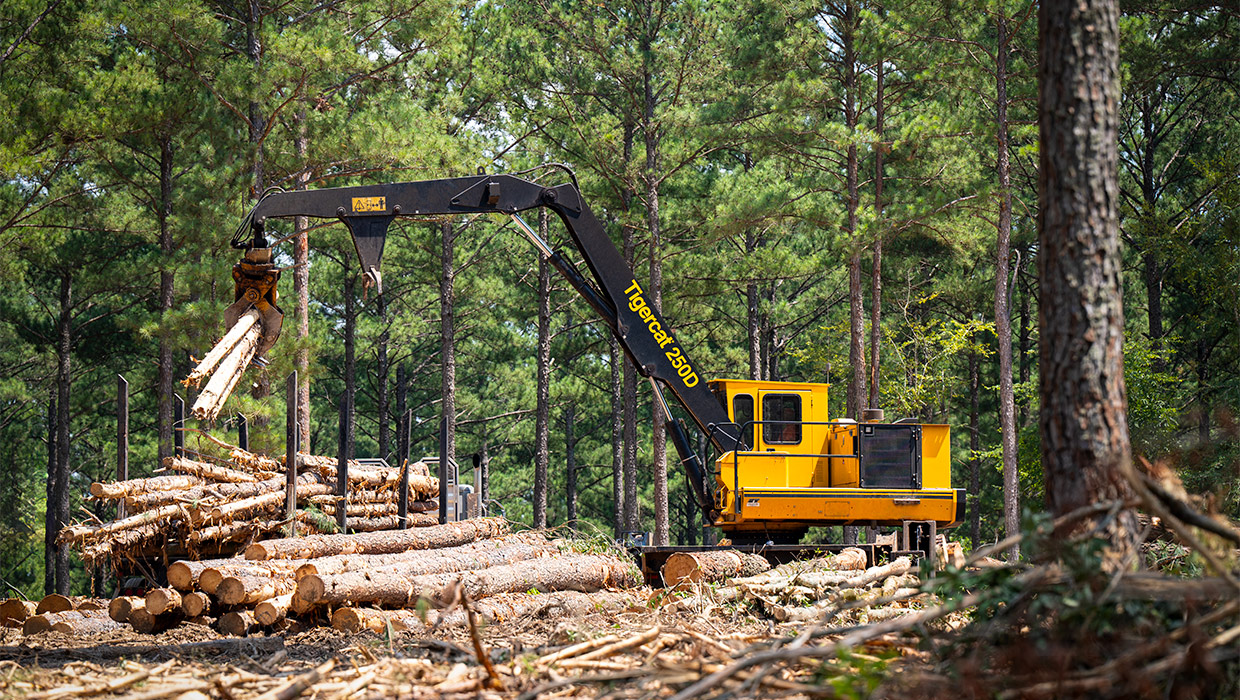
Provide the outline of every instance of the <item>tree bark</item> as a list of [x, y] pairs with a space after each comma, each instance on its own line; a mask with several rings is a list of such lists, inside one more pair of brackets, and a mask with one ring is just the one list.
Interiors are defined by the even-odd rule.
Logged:
[[[1042, 51], [1039, 67], [1039, 276], [1040, 426], [1048, 508], [1058, 516], [1088, 504], [1131, 495], [1123, 472], [1131, 467], [1122, 354], [1123, 320], [1118, 222], [1117, 144], [1118, 62], [1118, 7], [1113, 0], [1076, 1], [1050, 0], [1039, 5], [1039, 34]], [[1131, 551], [1136, 520], [1126, 513], [1114, 520], [1109, 535], [1123, 550]]]
[[[654, 88], [655, 76], [650, 43], [656, 30], [649, 24], [643, 35], [643, 55], [647, 57], [643, 72], [644, 109], [642, 127], [645, 145], [645, 173], [647, 216], [647, 226], [650, 234], [649, 257], [651, 306], [657, 313], [662, 314], [662, 297], [663, 275], [662, 265], [663, 245], [659, 205], [660, 191], [663, 174], [661, 168], [661, 128], [656, 119], [657, 98]], [[663, 412], [660, 401], [652, 401], [652, 450], [655, 524], [653, 534], [653, 545], [664, 546], [670, 542], [670, 528], [667, 469], [667, 451], [665, 425], [667, 417]], [[647, 15], [647, 23], [652, 19]]]
[[55, 591], [62, 595], [68, 595], [70, 587], [69, 574], [70, 568], [69, 547], [54, 544], [61, 531], [69, 522], [70, 498], [68, 483], [71, 471], [70, 456], [70, 427], [71, 413], [70, 409], [72, 330], [72, 280], [67, 274], [61, 277], [60, 294], [60, 311], [58, 320], [57, 365], [56, 383], [57, 387], [57, 433], [56, 442], [57, 454], [53, 498], [46, 509], [51, 516], [50, 537], [56, 552], [55, 563]]
[[[297, 321], [297, 346], [295, 364], [298, 374], [298, 413], [297, 418], [303, 448], [312, 453], [310, 421], [309, 274], [309, 259], [308, 236], [309, 221], [307, 217], [295, 217], [293, 246], [294, 266], [293, 274], [295, 301], [294, 315]], [[308, 158], [308, 141], [305, 110], [297, 114], [297, 127], [294, 145], [302, 169], [297, 176], [295, 190], [302, 191], [307, 189], [312, 174]]]
[[[160, 156], [160, 194], [157, 215], [160, 249], [163, 255], [159, 284], [159, 307], [162, 319], [166, 320], [174, 305], [174, 271], [169, 268], [174, 252], [172, 229], [170, 222], [172, 211], [173, 155], [171, 139], [166, 133], [159, 136]], [[163, 329], [160, 334], [157, 367], [157, 432], [158, 436], [157, 457], [160, 462], [173, 453], [173, 418], [174, 374], [173, 348], [167, 329]]]
[[455, 394], [456, 363], [455, 358], [455, 292], [454, 283], [455, 279], [454, 258], [455, 234], [452, 222], [446, 220], [440, 223], [441, 248], [440, 304], [441, 320], [441, 411], [444, 418], [448, 454], [441, 456], [441, 477], [447, 474], [451, 463], [455, 461], [455, 435], [456, 431]]
[[[58, 435], [57, 420], [59, 415], [57, 405], [58, 387], [51, 390], [48, 404], [47, 423], [47, 473], [45, 493], [47, 505], [54, 504], [56, 500], [58, 445]], [[44, 593], [49, 594], [55, 592], [57, 552], [56, 539], [59, 533], [56, 525], [55, 508], [47, 507], [45, 515], [44, 582]]]
[[623, 375], [624, 371], [623, 365], [626, 361], [615, 338], [608, 337], [611, 396], [611, 434], [613, 529], [613, 535], [619, 539], [625, 529], [626, 515], [625, 496], [626, 496], [624, 463], [625, 455], [624, 445], [625, 439]]
[[356, 419], [355, 415], [356, 395], [356, 277], [351, 270], [346, 270], [344, 286], [344, 398], [346, 403], [344, 445], [348, 460], [352, 460], [355, 456]]
[[566, 452], [566, 524], [575, 528], [577, 519], [577, 466], [576, 461], [575, 410], [571, 403], [564, 408], [564, 421]]
[[[623, 360], [623, 431], [624, 457], [623, 461], [624, 479], [624, 530], [635, 531], [640, 529], [640, 513], [637, 492], [637, 467], [636, 390], [637, 376], [636, 371], [625, 355], [621, 354]], [[624, 252], [627, 263], [632, 266], [635, 249], [634, 237], [631, 227], [625, 227]]]
[[[548, 469], [549, 459], [550, 384], [551, 345], [550, 266], [543, 257], [539, 255], [537, 282], [537, 293], [538, 301], [537, 312], [536, 411], [534, 476], [533, 483], [533, 526], [538, 529], [547, 528]], [[543, 241], [548, 239], [548, 214], [546, 208], [539, 208], [539, 231]]]
[[969, 364], [969, 381], [970, 401], [969, 418], [970, 440], [970, 458], [969, 462], [970, 476], [969, 495], [970, 501], [969, 508], [971, 543], [974, 550], [980, 547], [980, 459], [978, 455], [980, 448], [980, 432], [979, 393], [980, 389], [979, 366], [979, 359], [976, 351], [970, 351], [968, 356]]
[[885, 113], [884, 92], [884, 62], [880, 54], [876, 70], [875, 128], [878, 141], [875, 148], [875, 216], [876, 220], [871, 272], [871, 309], [869, 386], [868, 407], [878, 407], [880, 392], [880, 352], [882, 333], [881, 319], [882, 305], [882, 263], [884, 236], [883, 215], [883, 191], [884, 179], [883, 160], [885, 149], [883, 138]]
[[309, 558], [347, 554], [387, 554], [414, 549], [435, 549], [457, 546], [485, 538], [506, 534], [508, 530], [507, 522], [497, 519], [488, 518], [463, 521], [430, 527], [384, 532], [326, 535], [268, 540], [250, 545], [245, 552], [246, 559], [257, 560]]
[[[996, 166], [999, 183], [999, 214], [998, 218], [994, 312], [999, 360], [999, 409], [1004, 497], [1005, 537], [1013, 537], [1020, 533], [1020, 507], [1019, 474], [1017, 468], [1015, 407], [1013, 383], [1011, 326], [1009, 308], [1009, 264], [1012, 218], [1012, 200], [1007, 109], [1007, 75], [1008, 27], [1006, 15], [1000, 10], [997, 23], [998, 43], [996, 51], [996, 115], [997, 149]], [[1019, 559], [1019, 544], [1014, 544], [1008, 551], [1009, 561]]]
[[851, 371], [848, 387], [846, 412], [849, 417], [859, 421], [865, 405], [866, 368], [865, 363], [865, 320], [861, 273], [861, 255], [863, 248], [859, 237], [858, 210], [859, 204], [858, 181], [858, 158], [856, 146], [850, 139], [855, 135], [857, 124], [857, 110], [855, 105], [857, 96], [857, 54], [855, 46], [856, 32], [859, 22], [857, 7], [853, 1], [846, 2], [842, 28], [844, 83], [844, 121], [850, 137], [846, 160], [846, 203], [847, 211], [846, 238], [852, 251], [848, 263], [850, 319], [850, 336], [849, 359]]

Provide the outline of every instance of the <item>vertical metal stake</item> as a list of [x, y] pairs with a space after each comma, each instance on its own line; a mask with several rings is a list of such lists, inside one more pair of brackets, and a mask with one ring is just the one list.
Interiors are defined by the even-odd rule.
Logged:
[[447, 416], [443, 415], [440, 422], [439, 441], [438, 475], [439, 481], [439, 524], [446, 524], [448, 516], [448, 497], [449, 493], [448, 486], [450, 467], [447, 460], [448, 446], [447, 423]]
[[[117, 375], [117, 481], [124, 481], [128, 479], [129, 435], [129, 402], [128, 381], [121, 375]], [[120, 499], [117, 506], [117, 518], [122, 520], [125, 516], [125, 509], [124, 500]]]
[[336, 519], [338, 528], [341, 533], [347, 532], [347, 511], [348, 473], [347, 435], [349, 415], [348, 398], [346, 393], [340, 396], [339, 412], [338, 457], [336, 472]]
[[237, 413], [238, 431], [238, 446], [243, 450], [249, 452], [248, 420], [242, 413]]
[[409, 466], [407, 458], [408, 448], [408, 428], [407, 423], [410, 419], [410, 414], [407, 412], [398, 418], [397, 435], [397, 460], [401, 481], [398, 492], [398, 515], [399, 529], [404, 529], [408, 527], [409, 477]]
[[174, 452], [176, 456], [184, 457], [184, 435], [183, 430], [185, 422], [185, 403], [183, 398], [178, 394], [174, 394], [174, 420], [173, 424]]
[[298, 475], [300, 443], [297, 418], [298, 414], [298, 384], [297, 371], [293, 370], [288, 377], [286, 383], [286, 451], [285, 455], [286, 471], [286, 517], [288, 521], [288, 530], [290, 534], [296, 534], [296, 526], [295, 521], [297, 501], [296, 486]]

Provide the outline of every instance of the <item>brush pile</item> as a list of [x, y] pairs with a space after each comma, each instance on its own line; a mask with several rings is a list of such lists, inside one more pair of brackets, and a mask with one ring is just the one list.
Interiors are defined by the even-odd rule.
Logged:
[[[920, 597], [920, 581], [915, 573], [909, 573], [913, 563], [905, 556], [867, 569], [865, 553], [851, 547], [837, 554], [810, 560], [792, 562], [750, 575], [731, 578], [726, 575], [709, 575], [718, 565], [702, 564], [695, 568], [670, 558], [662, 571], [666, 581], [687, 593], [670, 604], [676, 609], [709, 615], [739, 608], [758, 612], [777, 621], [806, 623], [832, 620], [835, 625], [886, 620], [911, 612], [912, 599]], [[747, 562], [750, 567], [761, 567], [754, 555], [743, 555], [754, 559]], [[701, 583], [722, 583], [717, 587], [705, 586]], [[719, 555], [739, 556], [733, 552], [720, 552]]]
[[[298, 512], [291, 523], [286, 516], [287, 476], [283, 463], [222, 443], [229, 457], [193, 459], [176, 456], [164, 460], [164, 473], [153, 477], [90, 484], [91, 498], [123, 504], [125, 516], [109, 522], [82, 522], [62, 529], [57, 543], [78, 547], [86, 563], [161, 555], [165, 561], [177, 558], [198, 558], [200, 553], [229, 554], [248, 543], [278, 534], [283, 529], [294, 528], [297, 533], [335, 532], [337, 508], [345, 508], [349, 531], [379, 531], [399, 528], [398, 507], [401, 470], [349, 463], [347, 497], [337, 496], [335, 458], [301, 454], [295, 489]], [[438, 480], [430, 475], [425, 463], [409, 464], [408, 526], [436, 525]]]
[[414, 529], [267, 540], [249, 545], [242, 556], [224, 559], [173, 562], [167, 570], [168, 587], [153, 589], [143, 597], [119, 597], [111, 601], [106, 614], [116, 623], [128, 623], [137, 633], [158, 633], [185, 622], [212, 625], [223, 634], [236, 635], [328, 624], [343, 631], [405, 629], [462, 624], [470, 613], [488, 620], [514, 619], [551, 605], [567, 615], [632, 606], [637, 599], [622, 590], [640, 585], [641, 577], [632, 562], [614, 555], [576, 552], [570, 543], [549, 540], [542, 532], [511, 533], [506, 520], [483, 518]]

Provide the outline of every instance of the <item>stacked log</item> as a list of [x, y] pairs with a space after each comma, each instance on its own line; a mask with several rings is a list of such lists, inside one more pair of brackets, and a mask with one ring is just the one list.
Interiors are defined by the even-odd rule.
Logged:
[[409, 629], [429, 625], [466, 625], [466, 616], [459, 604], [464, 599], [482, 620], [504, 620], [531, 614], [574, 614], [638, 604], [640, 599], [626, 591], [640, 585], [641, 575], [627, 557], [579, 553], [540, 532], [509, 533], [508, 523], [499, 519], [479, 519], [408, 530], [267, 540], [250, 546], [245, 557], [175, 562], [168, 567], [169, 588], [152, 589], [144, 598], [119, 597], [110, 604], [111, 620], [126, 619], [136, 632], [154, 633], [207, 616], [217, 616], [216, 627], [223, 634], [242, 635], [279, 629], [287, 625], [331, 624], [341, 629]]
[[59, 544], [77, 546], [88, 563], [119, 555], [160, 554], [168, 548], [193, 553], [208, 547], [220, 553], [232, 553], [255, 541], [286, 534], [291, 526], [298, 534], [334, 533], [336, 509], [343, 508], [347, 514], [346, 527], [353, 531], [368, 532], [436, 525], [438, 482], [421, 462], [409, 465], [408, 518], [402, 521], [397, 515], [401, 470], [351, 464], [347, 496], [337, 496], [334, 458], [302, 454], [296, 488], [299, 511], [292, 523], [286, 518], [286, 476], [281, 461], [265, 458], [209, 437], [228, 452], [227, 459], [171, 457], [164, 460], [165, 474], [116, 482], [94, 482], [90, 488], [93, 499], [124, 502], [128, 517], [107, 522], [82, 522], [64, 528], [58, 538]]
[[[747, 606], [780, 622], [818, 622], [831, 621], [841, 624], [892, 618], [911, 611], [910, 605], [922, 603], [918, 577], [910, 572], [912, 564], [908, 556], [867, 568], [865, 554], [859, 550], [850, 549], [833, 556], [781, 565], [758, 574], [727, 580], [725, 585], [715, 588], [694, 588], [694, 595], [677, 598], [670, 604], [678, 609], [707, 612], [723, 604]], [[664, 568], [665, 579], [670, 574]]]
[[73, 635], [86, 635], [101, 634], [115, 630], [122, 626], [110, 615], [111, 607], [108, 601], [88, 598], [73, 598], [51, 593], [36, 604], [31, 601], [11, 599], [0, 606], [0, 615], [5, 627], [20, 627], [24, 635], [36, 634], [49, 631], [56, 631]]

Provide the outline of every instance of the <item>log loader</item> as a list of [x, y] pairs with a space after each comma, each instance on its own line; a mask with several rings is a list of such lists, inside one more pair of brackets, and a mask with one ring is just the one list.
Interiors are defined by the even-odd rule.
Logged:
[[[649, 291], [638, 279], [583, 198], [570, 169], [556, 165], [569, 174], [570, 182], [548, 187], [519, 175], [501, 174], [299, 191], [276, 191], [263, 196], [244, 219], [231, 244], [245, 253], [233, 271], [236, 301], [225, 313], [229, 324], [253, 307], [262, 317], [261, 357], [278, 339], [282, 320], [277, 294], [278, 273], [267, 230], [272, 219], [302, 217], [340, 220], [349, 229], [363, 273], [382, 291], [381, 261], [389, 225], [399, 217], [495, 214], [509, 216], [540, 255], [578, 292], [613, 334], [639, 373], [649, 381], [656, 405], [667, 416], [667, 430], [706, 524], [720, 528], [733, 543], [796, 543], [811, 525], [903, 525], [903, 549], [932, 551], [935, 530], [953, 526], [963, 519], [963, 491], [950, 487], [950, 431], [948, 426], [885, 420], [875, 411], [860, 422], [827, 418], [827, 384], [707, 378], [671, 326], [651, 304]], [[542, 207], [559, 216], [586, 269], [585, 273], [520, 218], [519, 213]], [[668, 394], [682, 406], [695, 428], [706, 435], [718, 456], [707, 466], [693, 448], [684, 422], [673, 417]]]

